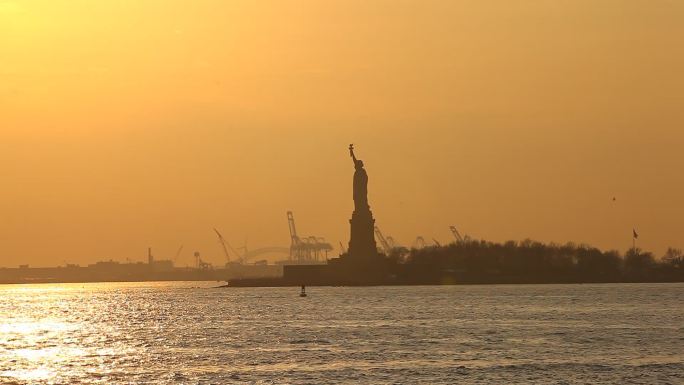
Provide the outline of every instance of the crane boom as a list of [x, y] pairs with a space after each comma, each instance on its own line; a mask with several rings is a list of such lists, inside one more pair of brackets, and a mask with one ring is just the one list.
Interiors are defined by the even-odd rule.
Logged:
[[374, 229], [376, 237], [380, 242], [385, 252], [389, 254], [391, 252], [391, 248], [388, 243], [378, 226], [375, 226]]
[[227, 248], [231, 246], [228, 243], [219, 231], [215, 228], [214, 229], [214, 230], [218, 237], [219, 241], [219, 242], [222, 246], [224, 253], [227, 262], [230, 262], [230, 255]]
[[292, 211], [288, 211], [287, 214], [289, 230], [291, 238], [292, 244], [296, 244], [299, 243], [299, 238], [296, 231], [295, 223], [293, 213]]
[[176, 262], [180, 255], [184, 247], [184, 245], [181, 245], [177, 251], [174, 258], [174, 262]]
[[452, 233], [458, 242], [463, 242], [464, 240], [464, 239], [458, 231], [455, 226], [451, 226], [449, 227]]

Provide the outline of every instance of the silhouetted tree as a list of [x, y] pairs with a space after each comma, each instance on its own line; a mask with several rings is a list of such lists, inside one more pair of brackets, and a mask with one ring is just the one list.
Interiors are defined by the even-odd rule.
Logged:
[[624, 262], [625, 270], [629, 275], [643, 276], [652, 269], [655, 265], [655, 259], [652, 253], [648, 252], [644, 252], [639, 248], [633, 248], [628, 251], [625, 256]]
[[663, 263], [667, 265], [671, 266], [675, 268], [681, 268], [684, 264], [684, 254], [681, 249], [676, 249], [671, 247], [667, 249], [665, 254], [662, 258]]

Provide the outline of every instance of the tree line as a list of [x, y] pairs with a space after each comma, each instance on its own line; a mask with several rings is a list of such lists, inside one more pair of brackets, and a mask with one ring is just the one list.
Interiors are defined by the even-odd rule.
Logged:
[[684, 254], [681, 249], [669, 248], [662, 257], [656, 258], [653, 253], [636, 248], [630, 249], [623, 255], [616, 250], [603, 251], [589, 245], [570, 243], [561, 245], [553, 243], [546, 244], [528, 239], [520, 242], [512, 241], [501, 243], [470, 239], [446, 245], [407, 249], [403, 247], [394, 248], [387, 257], [397, 268], [398, 274], [407, 275], [419, 281], [430, 281], [436, 279], [479, 282], [519, 283], [572, 282], [684, 282]]

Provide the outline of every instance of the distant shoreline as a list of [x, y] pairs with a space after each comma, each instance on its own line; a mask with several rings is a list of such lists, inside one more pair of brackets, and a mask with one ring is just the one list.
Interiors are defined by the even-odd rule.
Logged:
[[170, 261], [162, 261], [150, 263], [120, 263], [112, 261], [106, 261], [87, 266], [69, 265], [63, 267], [29, 267], [25, 265], [17, 268], [0, 268], [0, 284], [67, 283], [124, 282], [210, 281], [219, 282], [225, 282], [233, 278], [260, 277], [277, 277], [282, 275], [282, 266], [277, 265], [251, 264], [233, 264], [225, 267], [204, 269], [183, 267], [174, 267]]
[[141, 283], [164, 282], [211, 282], [220, 283], [227, 282], [224, 280], [192, 279], [181, 279], [159, 280], [77, 280], [57, 280], [41, 279], [39, 280], [26, 280], [0, 281], [0, 285], [19, 285], [42, 284], [74, 284], [97, 283]]
[[587, 245], [565, 244], [545, 244], [529, 240], [500, 243], [465, 239], [448, 245], [408, 249], [399, 247], [365, 258], [355, 259], [343, 254], [338, 258], [329, 259], [325, 264], [318, 263], [308, 264], [304, 260], [294, 264], [273, 265], [261, 264], [234, 264], [221, 268], [177, 268], [169, 261], [152, 261], [148, 264], [138, 263], [121, 264], [113, 261], [106, 261], [83, 267], [75, 265], [49, 268], [33, 268], [23, 265], [18, 268], [0, 268], [0, 284], [127, 282], [156, 282], [201, 281], [226, 282], [228, 287], [340, 286], [475, 285], [526, 284], [652, 283], [684, 283], [684, 251], [671, 248], [658, 260], [652, 253], [633, 248], [622, 255], [616, 251], [603, 251]]
[[[372, 284], [313, 284], [305, 286], [318, 287], [370, 287], [393, 286], [482, 286], [505, 285], [571, 285], [594, 284], [669, 284], [684, 283], [684, 280], [668, 281], [660, 281], [644, 280], [642, 281], [606, 281], [562, 282], [469, 282], [433, 283], [400, 283], [390, 284], [386, 283]], [[291, 283], [250, 285], [242, 284], [234, 284], [232, 285], [224, 280], [211, 280], [199, 279], [197, 280], [127, 280], [73, 281], [40, 280], [30, 281], [0, 281], [0, 285], [25, 285], [38, 284], [42, 285], [57, 284], [81, 284], [114, 283], [156, 283], [183, 282], [209, 282], [217, 284], [212, 288], [234, 288], [267, 287], [297, 287], [301, 285]]]

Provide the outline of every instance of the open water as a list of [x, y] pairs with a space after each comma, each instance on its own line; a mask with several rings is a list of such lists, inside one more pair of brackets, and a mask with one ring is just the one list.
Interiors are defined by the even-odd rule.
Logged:
[[99, 284], [0, 285], [0, 383], [5, 384], [461, 384], [684, 384], [684, 284], [522, 285], [414, 287], [308, 288], [308, 298], [298, 298], [299, 288], [212, 288], [216, 283], [105, 283]]

